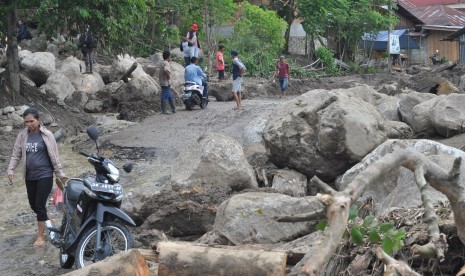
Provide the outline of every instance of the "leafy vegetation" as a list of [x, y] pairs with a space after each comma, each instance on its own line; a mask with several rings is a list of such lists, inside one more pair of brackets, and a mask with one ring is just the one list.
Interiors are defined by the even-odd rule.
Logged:
[[252, 5], [243, 1], [240, 11], [241, 17], [236, 22], [234, 26], [234, 32], [232, 40], [230, 42], [230, 47], [238, 50], [241, 56], [241, 59], [245, 64], [247, 68], [247, 74], [253, 76], [260, 76], [269, 77], [274, 70], [275, 63], [279, 54], [280, 50], [284, 44], [284, 40], [283, 33], [286, 27], [285, 21], [278, 17], [276, 13], [272, 11], [266, 11], [257, 6]]
[[[79, 1], [65, 0], [31, 0], [17, 1], [0, 1], [0, 15], [6, 19], [7, 9], [13, 7], [17, 10], [18, 17], [24, 18], [38, 27], [38, 31], [46, 34], [48, 39], [63, 34], [77, 35], [86, 23], [90, 23], [92, 30], [99, 35], [99, 45], [98, 50], [113, 55], [126, 52], [136, 56], [148, 56], [165, 49], [177, 48], [181, 38], [190, 28], [193, 23], [198, 23], [202, 47], [211, 68], [215, 53], [220, 42], [226, 46], [226, 62], [230, 64], [230, 57], [227, 53], [232, 49], [238, 49], [241, 58], [248, 68], [247, 75], [269, 77], [273, 72], [275, 63], [280, 53], [287, 51], [286, 40], [289, 34], [290, 25], [295, 17], [304, 19], [303, 26], [311, 41], [320, 40], [325, 48], [317, 49], [310, 47], [310, 56], [316, 55], [322, 60], [327, 69], [324, 75], [333, 75], [338, 73], [338, 69], [332, 64], [330, 55], [338, 55], [350, 61], [362, 33], [374, 33], [395, 24], [394, 10], [395, 4], [388, 0], [313, 0], [269, 1], [269, 4], [253, 5], [246, 1], [228, 0], [86, 0]], [[225, 24], [234, 24], [234, 30], [232, 39], [222, 38], [217, 27]], [[291, 69], [294, 76], [311, 76], [317, 74], [293, 65]], [[0, 35], [4, 35], [6, 28], [6, 20], [0, 20]], [[69, 51], [74, 50], [68, 45]]]
[[[399, 251], [400, 249], [404, 247], [404, 238], [406, 237], [406, 233], [404, 229], [396, 230], [392, 221], [381, 223], [373, 216], [369, 215], [362, 219], [358, 215], [358, 206], [352, 205], [349, 211], [349, 215], [348, 230], [346, 230], [346, 237], [350, 237], [352, 243], [359, 245], [365, 245], [369, 243], [374, 244], [380, 244], [383, 250], [388, 254]], [[316, 228], [323, 231], [327, 224], [327, 220], [323, 220], [318, 223]]]

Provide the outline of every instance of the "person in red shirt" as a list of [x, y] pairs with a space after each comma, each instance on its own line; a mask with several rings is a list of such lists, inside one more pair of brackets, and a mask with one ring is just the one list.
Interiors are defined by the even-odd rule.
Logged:
[[279, 79], [280, 86], [281, 90], [281, 96], [279, 97], [285, 97], [286, 89], [289, 83], [290, 75], [290, 69], [288, 64], [285, 60], [285, 56], [280, 56], [279, 60], [276, 65], [275, 70], [275, 74], [274, 72], [273, 78], [278, 77]]
[[225, 67], [224, 56], [223, 58], [223, 53], [225, 49], [224, 45], [218, 45], [219, 49], [217, 53], [216, 54], [216, 58], [218, 74], [218, 78], [220, 81], [224, 80]]

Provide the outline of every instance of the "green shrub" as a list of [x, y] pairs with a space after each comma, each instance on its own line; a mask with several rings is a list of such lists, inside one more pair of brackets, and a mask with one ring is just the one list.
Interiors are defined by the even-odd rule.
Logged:
[[[404, 238], [406, 237], [406, 233], [404, 229], [396, 230], [392, 221], [381, 223], [373, 216], [369, 215], [364, 218], [360, 218], [358, 215], [358, 206], [352, 205], [349, 211], [349, 219], [345, 236], [346, 237], [351, 239], [352, 243], [359, 245], [365, 245], [368, 243], [381, 245], [383, 250], [388, 254], [398, 251], [404, 247]], [[317, 225], [317, 230], [324, 230], [327, 224], [327, 220], [322, 220]]]

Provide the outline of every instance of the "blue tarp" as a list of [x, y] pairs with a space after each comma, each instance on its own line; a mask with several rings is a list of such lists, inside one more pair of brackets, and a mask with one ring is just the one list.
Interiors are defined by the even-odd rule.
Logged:
[[[387, 50], [388, 35], [388, 31], [381, 31], [376, 34], [372, 36], [366, 33], [362, 36], [362, 40], [359, 44], [360, 47], [369, 50], [373, 44], [373, 50]], [[401, 29], [399, 30], [391, 30], [391, 34], [399, 36], [400, 49], [419, 49], [419, 47], [415, 41], [408, 34], [408, 29]]]

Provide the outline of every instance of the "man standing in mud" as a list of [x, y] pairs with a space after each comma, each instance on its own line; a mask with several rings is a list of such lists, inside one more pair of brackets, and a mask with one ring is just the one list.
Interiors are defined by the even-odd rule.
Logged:
[[242, 63], [238, 57], [238, 51], [232, 49], [231, 53], [233, 66], [233, 73], [232, 71], [233, 78], [232, 91], [236, 104], [235, 110], [240, 110], [241, 108], [241, 91], [242, 77], [245, 72], [246, 68], [244, 64]]
[[159, 81], [161, 88], [162, 92], [161, 97], [161, 102], [162, 114], [170, 114], [167, 109], [166, 101], [169, 101], [172, 113], [176, 113], [176, 110], [173, 96], [172, 95], [170, 87], [171, 81], [171, 67], [170, 63], [171, 59], [171, 55], [170, 51], [165, 50], [162, 55], [163, 56], [163, 60], [160, 65], [159, 74]]

